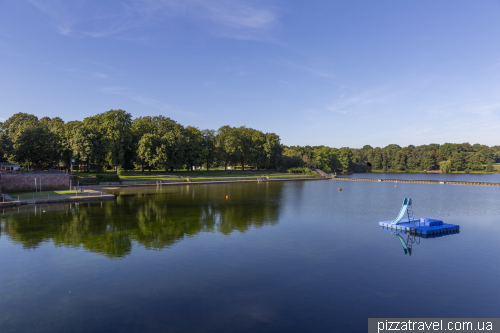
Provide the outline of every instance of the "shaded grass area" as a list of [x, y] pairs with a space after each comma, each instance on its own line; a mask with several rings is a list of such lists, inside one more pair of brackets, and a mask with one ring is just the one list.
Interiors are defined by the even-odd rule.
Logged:
[[[303, 174], [292, 174], [281, 171], [254, 170], [244, 171], [233, 171], [217, 170], [219, 171], [199, 172], [191, 172], [187, 171], [164, 174], [157, 172], [149, 173], [128, 172], [121, 176], [120, 177], [121, 181], [140, 181], [163, 180], [161, 181], [176, 180], [181, 178], [202, 179], [218, 179], [225, 178], [223, 179], [242, 178], [253, 178], [261, 176], [278, 177], [303, 177]], [[86, 183], [97, 183], [96, 174], [75, 172], [74, 173], [78, 181]]]

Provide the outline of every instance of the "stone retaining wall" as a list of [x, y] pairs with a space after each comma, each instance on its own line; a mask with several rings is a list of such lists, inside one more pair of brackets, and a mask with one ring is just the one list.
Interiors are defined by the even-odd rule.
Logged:
[[37, 188], [39, 188], [40, 182], [41, 180], [42, 190], [69, 189], [70, 181], [69, 183], [70, 175], [66, 174], [24, 174], [0, 174], [0, 185], [3, 192], [28, 192], [35, 191], [35, 177], [36, 179]]

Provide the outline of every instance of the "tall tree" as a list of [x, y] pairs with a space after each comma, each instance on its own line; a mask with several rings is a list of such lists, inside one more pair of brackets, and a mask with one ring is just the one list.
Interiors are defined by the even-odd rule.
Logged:
[[162, 166], [166, 166], [164, 162], [159, 160], [158, 151], [161, 145], [161, 138], [157, 134], [149, 133], [145, 133], [141, 138], [138, 145], [137, 154], [139, 158], [143, 163], [147, 164], [150, 170], [152, 166], [158, 168]]
[[432, 170], [436, 165], [436, 160], [432, 151], [428, 151], [424, 153], [422, 158], [421, 165], [424, 170]]
[[0, 129], [0, 162], [6, 162], [13, 152], [13, 144], [11, 140], [4, 131]]
[[159, 147], [157, 148], [158, 160], [168, 171], [169, 167], [172, 172], [174, 168], [179, 168], [183, 165], [185, 160], [184, 156], [186, 139], [185, 138], [185, 131], [181, 124], [176, 124], [173, 128], [165, 133], [161, 138]]
[[445, 160], [448, 160], [454, 152], [457, 152], [458, 150], [456, 145], [451, 143], [445, 143], [439, 147], [439, 151]]
[[218, 160], [224, 165], [225, 171], [230, 164], [234, 161], [234, 156], [232, 152], [234, 150], [229, 146], [232, 146], [232, 142], [235, 136], [231, 134], [234, 130], [231, 126], [226, 125], [221, 127], [217, 130], [216, 141], [216, 145], [218, 156]]
[[457, 171], [463, 168], [465, 164], [465, 160], [461, 153], [457, 152], [454, 152], [451, 156], [449, 160], [451, 164], [451, 167]]
[[189, 170], [193, 171], [193, 166], [202, 164], [202, 152], [203, 148], [202, 145], [203, 141], [203, 137], [201, 132], [198, 128], [191, 126], [187, 126], [185, 129], [185, 133], [184, 137], [185, 141], [184, 156], [186, 165]]
[[25, 113], [17, 113], [12, 116], [8, 118], [5, 122], [1, 123], [2, 128], [6, 135], [14, 142], [15, 142], [18, 136], [20, 136], [23, 131], [28, 128], [32, 128], [40, 126], [38, 118], [34, 115]]
[[37, 127], [26, 129], [18, 136], [14, 145], [14, 159], [19, 162], [28, 163], [36, 168], [40, 168], [44, 164], [50, 164], [58, 159], [59, 151], [58, 136], [43, 127], [39, 126]]
[[277, 169], [282, 159], [283, 147], [280, 142], [280, 138], [277, 134], [273, 133], [265, 133], [265, 142], [263, 148], [265, 154], [267, 167], [273, 169]]
[[202, 159], [206, 166], [207, 171], [216, 165], [217, 154], [216, 141], [216, 134], [215, 130], [206, 129], [201, 131], [202, 139], [202, 149], [201, 153]]
[[131, 164], [134, 154], [134, 145], [132, 129], [132, 115], [122, 110], [111, 110], [84, 119], [84, 124], [88, 129], [101, 134], [106, 139], [108, 144], [106, 160], [107, 164], [112, 166], [125, 165]]
[[87, 171], [93, 170], [97, 172], [102, 172], [108, 153], [108, 149], [109, 145], [108, 140], [104, 135], [97, 131], [89, 129], [84, 126], [75, 127], [74, 133], [70, 141], [70, 143], [74, 156], [83, 162], [87, 164], [88, 168]]
[[482, 164], [483, 164], [484, 157], [481, 153], [477, 153], [475, 154], [471, 154], [466, 157], [466, 165], [469, 170], [474, 171], [479, 171], [484, 169]]
[[339, 150], [339, 158], [340, 164], [343, 170], [347, 171], [351, 169], [352, 164], [352, 160], [353, 154], [350, 148], [346, 147], [344, 147]]

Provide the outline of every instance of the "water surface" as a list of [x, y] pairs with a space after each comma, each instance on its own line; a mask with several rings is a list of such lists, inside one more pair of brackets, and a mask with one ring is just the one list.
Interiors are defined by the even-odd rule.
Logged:
[[381, 179], [408, 180], [422, 180], [445, 181], [477, 182], [487, 182], [500, 183], [500, 173], [492, 174], [451, 174], [429, 173], [357, 173], [345, 176], [345, 177], [356, 178]]
[[[497, 187], [420, 184], [395, 184], [372, 182], [295, 181], [270, 183], [226, 184], [134, 188], [115, 192], [119, 195], [114, 202], [27, 206], [2, 211], [0, 229], [0, 331], [101, 332], [365, 332], [369, 317], [498, 317], [500, 305], [499, 191]], [[378, 230], [378, 222], [395, 218], [405, 195], [413, 200], [415, 216], [436, 218], [462, 226], [459, 234], [430, 239], [416, 239], [410, 255], [405, 253], [397, 237], [390, 232]]]

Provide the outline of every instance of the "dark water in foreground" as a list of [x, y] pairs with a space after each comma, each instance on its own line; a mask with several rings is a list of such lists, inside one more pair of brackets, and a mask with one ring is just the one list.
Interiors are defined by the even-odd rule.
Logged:
[[[464, 186], [447, 186], [426, 184], [394, 184], [371, 182], [296, 181], [292, 182], [163, 187], [162, 194], [154, 195], [156, 188], [141, 188], [123, 191], [115, 202], [39, 206], [5, 210], [1, 216], [0, 255], [0, 332], [359, 332], [366, 332], [368, 317], [497, 317], [500, 312], [500, 207], [498, 187]], [[415, 217], [438, 218], [461, 226], [461, 233], [432, 239], [422, 239], [413, 245], [411, 256], [404, 253], [398, 238], [389, 232], [378, 229], [378, 221], [395, 218], [405, 195], [413, 198]], [[341, 184], [343, 192], [336, 191]]]

